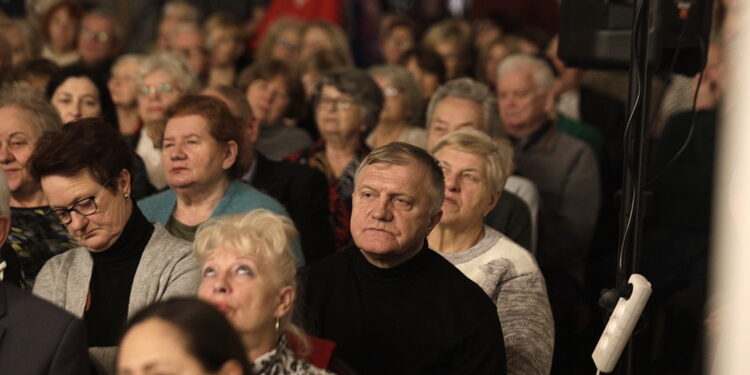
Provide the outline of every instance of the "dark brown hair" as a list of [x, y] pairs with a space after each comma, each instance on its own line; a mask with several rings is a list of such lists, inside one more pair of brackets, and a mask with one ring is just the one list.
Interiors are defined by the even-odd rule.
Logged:
[[100, 118], [85, 118], [67, 123], [62, 129], [46, 133], [38, 140], [30, 161], [30, 172], [34, 179], [38, 181], [45, 176], [60, 175], [69, 177], [74, 176], [87, 168], [95, 181], [111, 190], [116, 190], [117, 186], [116, 177], [125, 169], [132, 173], [133, 154], [130, 148], [122, 138], [117, 130]]
[[[205, 119], [211, 136], [218, 142], [222, 144], [226, 144], [230, 141], [234, 141], [237, 145], [238, 151], [238, 156], [242, 154], [243, 134], [243, 130], [244, 124], [232, 114], [227, 105], [221, 100], [214, 97], [203, 95], [185, 95], [176, 103], [168, 108], [166, 112], [167, 123], [171, 118], [192, 115], [198, 115]], [[240, 177], [244, 171], [237, 161], [228, 170], [229, 178], [235, 178]], [[161, 139], [157, 142], [161, 145]], [[163, 138], [163, 132], [160, 138]]]
[[151, 319], [158, 319], [169, 324], [174, 328], [178, 330], [184, 342], [184, 350], [192, 356], [201, 366], [203, 370], [214, 373], [219, 371], [226, 362], [234, 360], [241, 366], [243, 375], [248, 375], [252, 373], [243, 344], [239, 335], [224, 315], [207, 303], [193, 297], [176, 297], [168, 300], [158, 302], [148, 306], [136, 313], [127, 324], [126, 331], [141, 323], [145, 322]]
[[299, 77], [293, 69], [289, 65], [284, 62], [276, 60], [272, 60], [267, 62], [258, 62], [248, 67], [242, 71], [237, 80], [237, 86], [245, 95], [250, 84], [257, 80], [271, 80], [278, 76], [283, 76], [289, 100], [284, 116], [288, 118], [298, 119], [301, 114], [305, 99], [303, 87]]
[[49, 8], [42, 18], [40, 25], [42, 37], [46, 42], [50, 42], [50, 23], [53, 16], [58, 10], [67, 9], [73, 19], [77, 21], [79, 28], [83, 17], [84, 11], [81, 5], [76, 1], [68, 0], [64, 0], [56, 3]]

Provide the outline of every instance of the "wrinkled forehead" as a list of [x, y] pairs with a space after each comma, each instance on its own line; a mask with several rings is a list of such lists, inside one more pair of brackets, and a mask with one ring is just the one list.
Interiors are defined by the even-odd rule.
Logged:
[[534, 90], [538, 89], [534, 81], [533, 71], [531, 67], [520, 67], [498, 76], [497, 82], [498, 90], [517, 90], [522, 89], [527, 90], [531, 89]]

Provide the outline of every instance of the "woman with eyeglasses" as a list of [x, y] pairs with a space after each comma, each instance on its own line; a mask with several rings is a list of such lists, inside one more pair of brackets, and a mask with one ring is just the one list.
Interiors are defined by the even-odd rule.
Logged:
[[150, 223], [133, 202], [131, 190], [132, 151], [114, 128], [107, 126], [99, 118], [88, 118], [71, 122], [60, 130], [47, 133], [40, 138], [30, 160], [30, 173], [38, 181], [53, 213], [57, 216], [79, 247], [51, 258], [44, 266], [37, 277], [33, 292], [84, 320], [87, 327], [90, 351], [95, 362], [106, 373], [113, 373], [115, 348], [129, 316], [151, 303], [174, 296], [195, 294], [199, 283], [198, 265], [191, 253], [190, 244], [172, 236], [161, 225]]
[[167, 108], [178, 101], [181, 96], [194, 92], [197, 88], [197, 80], [196, 73], [192, 71], [184, 57], [179, 54], [171, 52], [161, 52], [149, 56], [143, 60], [139, 68], [138, 75], [136, 80], [138, 87], [137, 97], [138, 113], [142, 122], [142, 128], [134, 141], [135, 151], [144, 161], [149, 181], [158, 191], [167, 187], [167, 182], [162, 169], [161, 160], [161, 151], [156, 145], [155, 140], [161, 138], [160, 129], [165, 119], [165, 113]]
[[339, 68], [328, 71], [322, 75], [313, 96], [315, 118], [321, 139], [305, 150], [289, 155], [287, 159], [317, 168], [327, 176], [329, 184], [329, 208], [334, 224], [337, 250], [347, 246], [351, 241], [349, 225], [352, 205], [352, 195], [354, 184], [354, 174], [361, 161], [370, 151], [364, 140], [378, 122], [384, 99], [380, 87], [362, 70], [355, 68]]
[[423, 148], [427, 147], [427, 134], [424, 128], [417, 125], [422, 109], [422, 100], [419, 88], [409, 71], [399, 65], [379, 65], [369, 69], [368, 72], [382, 90], [384, 95], [384, 105], [380, 115], [378, 123], [366, 140], [367, 145], [373, 149], [397, 141], [408, 143]]

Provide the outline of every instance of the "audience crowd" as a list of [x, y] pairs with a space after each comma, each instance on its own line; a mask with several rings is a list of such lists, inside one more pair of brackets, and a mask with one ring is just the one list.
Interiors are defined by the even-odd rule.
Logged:
[[[560, 4], [554, 0], [399, 1], [285, 0], [244, 1], [166, 0], [153, 1], [35, 0], [0, 3], [0, 373], [59, 374], [578, 374], [595, 372], [589, 356], [611, 311], [598, 307], [599, 290], [614, 287], [618, 253], [619, 216], [627, 116], [627, 88], [616, 73], [571, 68], [558, 55]], [[641, 330], [635, 365], [641, 374], [699, 374], [702, 364], [715, 134], [723, 87], [721, 29], [718, 23], [700, 78], [668, 74], [655, 78], [664, 87], [650, 129], [642, 269], [655, 290], [646, 312], [651, 325]]]

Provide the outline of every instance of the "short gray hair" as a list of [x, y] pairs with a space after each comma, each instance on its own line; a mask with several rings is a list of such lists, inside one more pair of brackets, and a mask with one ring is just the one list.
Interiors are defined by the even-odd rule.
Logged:
[[547, 62], [540, 58], [532, 55], [521, 53], [508, 56], [499, 64], [496, 78], [499, 80], [502, 76], [524, 70], [529, 70], [537, 90], [545, 91], [551, 88], [554, 82], [555, 77], [551, 67]]
[[510, 143], [507, 139], [492, 139], [485, 133], [472, 129], [462, 129], [444, 136], [432, 149], [431, 152], [433, 156], [444, 148], [454, 148], [460, 151], [473, 154], [481, 157], [485, 162], [485, 175], [487, 179], [487, 187], [489, 194], [497, 193], [502, 191], [509, 176], [511, 175], [513, 167], [513, 149]]
[[130, 54], [126, 54], [122, 55], [116, 59], [112, 65], [111, 70], [112, 75], [114, 75], [114, 72], [117, 67], [122, 64], [132, 62], [136, 63], [140, 65], [144, 61], [146, 57], [145, 55], [132, 53]]
[[138, 85], [142, 85], [144, 77], [158, 70], [163, 71], [172, 77], [176, 82], [183, 94], [189, 94], [197, 91], [198, 80], [195, 73], [190, 67], [185, 57], [178, 53], [174, 52], [158, 52], [148, 56], [142, 61], [140, 68], [137, 81]]
[[354, 179], [356, 185], [362, 170], [367, 166], [376, 164], [397, 165], [401, 166], [415, 164], [419, 167], [424, 169], [427, 174], [427, 190], [430, 198], [431, 214], [435, 214], [441, 210], [444, 197], [444, 179], [442, 170], [435, 159], [422, 148], [402, 142], [394, 142], [377, 148], [367, 155], [357, 168]]
[[30, 113], [33, 120], [33, 124], [37, 129], [40, 136], [48, 132], [56, 131], [62, 128], [62, 122], [58, 113], [49, 101], [45, 100], [40, 92], [32, 87], [16, 86], [6, 86], [0, 90], [0, 108], [7, 107], [16, 107], [21, 109]]
[[366, 134], [370, 132], [377, 124], [379, 120], [379, 116], [383, 106], [384, 100], [382, 91], [369, 75], [362, 70], [357, 68], [346, 67], [333, 69], [323, 74], [316, 86], [312, 101], [317, 105], [324, 87], [331, 86], [342, 93], [352, 97], [362, 108], [362, 122], [367, 127]]
[[433, 113], [437, 105], [441, 100], [451, 97], [469, 100], [476, 102], [483, 106], [483, 117], [484, 131], [493, 138], [498, 138], [504, 135], [500, 121], [496, 98], [485, 84], [476, 81], [470, 78], [459, 78], [451, 80], [439, 87], [430, 100], [427, 110], [426, 127], [430, 127]]
[[380, 78], [388, 81], [402, 91], [404, 95], [407, 109], [408, 107], [409, 111], [406, 115], [406, 119], [408, 123], [413, 124], [420, 118], [420, 111], [422, 111], [422, 99], [420, 90], [412, 75], [403, 67], [396, 65], [380, 65], [369, 68], [368, 73], [373, 77]]

